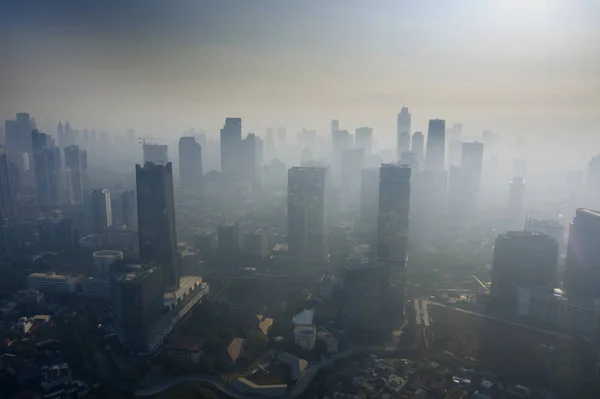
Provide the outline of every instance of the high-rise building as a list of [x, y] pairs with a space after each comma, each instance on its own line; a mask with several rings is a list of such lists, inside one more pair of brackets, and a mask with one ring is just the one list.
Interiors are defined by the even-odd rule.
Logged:
[[525, 186], [523, 178], [519, 176], [515, 176], [510, 184], [509, 193], [509, 197], [507, 211], [509, 218], [513, 219], [515, 222], [520, 224], [523, 220], [524, 215], [523, 212], [524, 201], [525, 191]]
[[461, 153], [461, 162], [460, 166], [450, 166], [450, 171], [448, 201], [448, 209], [450, 213], [464, 215], [473, 213], [477, 207], [481, 179], [483, 158], [483, 143], [474, 142], [472, 143], [463, 143]]
[[221, 173], [225, 180], [230, 182], [239, 180], [241, 177], [241, 166], [240, 157], [242, 138], [242, 122], [241, 118], [232, 118], [230, 117], [225, 119], [225, 124], [220, 133], [221, 147]]
[[12, 193], [14, 193], [10, 176], [10, 167], [7, 155], [4, 151], [3, 146], [0, 146], [0, 224], [2, 224], [2, 219], [5, 218], [14, 216], [15, 212], [15, 199]]
[[586, 185], [587, 187], [587, 198], [590, 204], [595, 207], [600, 208], [600, 155], [596, 155], [589, 160]]
[[335, 120], [335, 119], [331, 121], [331, 133], [333, 134], [338, 131], [340, 130], [339, 127], [339, 120]]
[[181, 275], [179, 257], [177, 251], [176, 227], [173, 185], [172, 163], [162, 164], [147, 163], [143, 166], [136, 165], [138, 223], [140, 259], [145, 262], [155, 262], [162, 266], [164, 286], [168, 288], [177, 288], [179, 284], [179, 279]]
[[344, 190], [355, 191], [357, 192], [360, 188], [361, 176], [361, 172], [364, 160], [364, 149], [360, 148], [348, 149], [342, 152], [342, 187]]
[[143, 160], [144, 164], [151, 162], [157, 164], [165, 164], [169, 162], [168, 155], [168, 146], [163, 144], [149, 144], [143, 143]]
[[198, 188], [201, 183], [203, 174], [202, 163], [202, 149], [194, 137], [181, 137], [179, 141], [179, 176], [182, 187], [194, 188]]
[[138, 231], [138, 218], [137, 201], [136, 190], [128, 189], [121, 194], [122, 220], [127, 229]]
[[234, 223], [228, 222], [219, 225], [217, 230], [218, 244], [218, 250], [221, 255], [231, 255], [235, 256], [239, 251], [239, 232], [238, 225]]
[[412, 170], [418, 170], [419, 168], [419, 162], [416, 153], [415, 153], [411, 151], [403, 151], [400, 156], [400, 164], [406, 165], [410, 166]]
[[84, 177], [87, 161], [85, 150], [81, 150], [77, 145], [72, 145], [64, 148], [65, 165], [69, 182], [70, 194], [71, 203], [78, 204], [83, 203], [84, 197]]
[[397, 120], [397, 159], [400, 160], [402, 152], [406, 151], [410, 151], [411, 147], [411, 115], [407, 107], [403, 107], [398, 115]]
[[372, 151], [372, 143], [373, 129], [369, 127], [361, 127], [356, 129], [355, 134], [355, 147], [358, 148], [363, 149], [365, 156], [371, 155]]
[[28, 113], [18, 113], [15, 120], [7, 120], [5, 123], [5, 136], [6, 150], [10, 158], [13, 159], [19, 154], [28, 153], [31, 158], [33, 154], [32, 141], [32, 130], [35, 129], [35, 122]]
[[112, 209], [110, 193], [107, 189], [94, 189], [89, 191], [89, 210], [90, 230], [95, 233], [100, 232], [107, 227], [112, 225]]
[[344, 329], [348, 331], [368, 331], [379, 330], [389, 325], [384, 321], [390, 317], [385, 313], [388, 304], [389, 264], [377, 262], [370, 262], [366, 259], [350, 259], [343, 270], [343, 303], [341, 313], [341, 322]]
[[[360, 213], [361, 221], [360, 226], [364, 227], [366, 232], [366, 236], [375, 238], [377, 235], [378, 216], [379, 204], [379, 178], [380, 168], [370, 168], [361, 170], [361, 194]], [[376, 246], [376, 242], [374, 241], [369, 243], [374, 249]]]
[[412, 136], [412, 142], [411, 151], [416, 154], [418, 162], [422, 163], [424, 159], [424, 136], [422, 132], [415, 132]]
[[260, 148], [262, 145], [262, 141], [253, 133], [249, 133], [244, 140], [242, 140], [241, 145], [240, 158], [238, 162], [240, 162], [242, 178], [245, 183], [249, 183], [253, 192], [260, 188], [261, 178], [260, 170], [261, 162], [259, 162], [260, 156]]
[[79, 247], [79, 232], [73, 220], [62, 216], [53, 216], [51, 217], [40, 217], [38, 220], [38, 230], [39, 244], [40, 248], [48, 251], [67, 250], [73, 250]]
[[328, 168], [322, 167], [294, 167], [288, 170], [288, 211], [287, 215], [288, 241], [288, 251], [292, 256], [315, 259], [324, 259], [327, 254], [325, 230], [326, 222], [326, 187]]
[[483, 158], [484, 144], [477, 142], [468, 142], [462, 143], [461, 160], [461, 166], [467, 169], [468, 173], [473, 175], [476, 180], [477, 185], [480, 182], [482, 173]]
[[445, 169], [445, 120], [434, 119], [429, 121], [425, 167], [428, 169], [437, 170], [441, 170]]
[[377, 256], [380, 261], [393, 263], [392, 274], [396, 269], [405, 267], [407, 256], [410, 202], [410, 189], [411, 169], [406, 165], [383, 164], [380, 169], [379, 202], [378, 225], [378, 237]]
[[36, 189], [36, 200], [39, 206], [52, 207], [58, 205], [59, 191], [60, 154], [57, 152], [58, 148], [42, 148], [34, 152], [34, 165]]
[[337, 130], [332, 133], [332, 166], [336, 182], [340, 183], [342, 174], [342, 156], [343, 152], [353, 147], [353, 143], [352, 136], [348, 131], [344, 130]]
[[569, 235], [567, 244], [566, 265], [564, 281], [564, 285], [570, 297], [585, 299], [600, 299], [600, 212], [588, 209], [583, 209], [579, 208], [570, 224]]
[[377, 247], [377, 259], [381, 262], [388, 265], [390, 270], [390, 282], [393, 286], [394, 296], [389, 298], [392, 308], [390, 317], [395, 320], [398, 316], [403, 317], [405, 312], [405, 300], [406, 270], [409, 228], [410, 196], [410, 188], [411, 170], [409, 166], [405, 165], [383, 164], [380, 169], [379, 201]]
[[546, 235], [527, 231], [511, 231], [498, 236], [495, 242], [491, 278], [491, 297], [497, 301], [512, 304], [516, 303], [519, 288], [555, 288], [559, 248], [555, 239]]
[[115, 328], [116, 334], [123, 346], [137, 352], [144, 352], [147, 345], [146, 332], [159, 316], [163, 307], [163, 297], [164, 289], [161, 269], [159, 265], [140, 264], [136, 265], [118, 262], [112, 266], [110, 287]]

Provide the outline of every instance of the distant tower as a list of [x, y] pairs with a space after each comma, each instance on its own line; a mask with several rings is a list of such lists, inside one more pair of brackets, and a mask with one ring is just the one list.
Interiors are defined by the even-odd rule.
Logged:
[[423, 162], [424, 158], [424, 136], [422, 132], [415, 132], [412, 137], [412, 144], [411, 151], [416, 154], [417, 160], [421, 163]]
[[137, 200], [136, 191], [131, 189], [124, 191], [121, 195], [121, 201], [123, 222], [127, 229], [134, 230], [138, 231], [138, 219]]
[[525, 190], [525, 186], [523, 178], [519, 176], [515, 176], [510, 184], [508, 207], [507, 209], [509, 217], [515, 219], [519, 221], [523, 218], [523, 210]]
[[342, 170], [342, 155], [345, 150], [352, 148], [353, 144], [352, 135], [348, 131], [344, 130], [337, 130], [332, 133], [332, 167], [335, 179], [338, 184], [341, 180]]
[[360, 148], [348, 149], [342, 152], [342, 188], [345, 190], [357, 192], [360, 188], [361, 176], [361, 172], [364, 161], [364, 149]]
[[94, 189], [89, 191], [89, 215], [91, 231], [95, 233], [100, 232], [104, 229], [112, 224], [112, 210], [110, 192], [105, 189]]
[[445, 120], [435, 119], [429, 121], [426, 158], [425, 166], [427, 169], [438, 170], [445, 170]]
[[38, 205], [46, 207], [58, 206], [59, 188], [60, 154], [57, 148], [51, 148], [47, 147], [47, 135], [34, 131], [35, 134], [28, 135], [35, 139], [37, 149], [34, 152], [34, 166], [36, 189], [36, 196]]
[[239, 180], [241, 177], [241, 166], [240, 157], [242, 138], [242, 122], [241, 118], [232, 118], [230, 117], [225, 119], [225, 124], [220, 133], [221, 159], [221, 173], [224, 179], [230, 182]]
[[369, 127], [362, 127], [356, 129], [355, 134], [355, 147], [360, 148], [364, 150], [364, 155], [367, 156], [371, 155], [372, 151], [372, 143], [373, 129]]
[[564, 285], [570, 297], [575, 297], [585, 300], [600, 299], [600, 212], [588, 209], [577, 209], [575, 216], [570, 225], [567, 247], [565, 276], [564, 281]]
[[[10, 168], [8, 158], [2, 146], [0, 146], [0, 225], [3, 221], [2, 219], [14, 216], [15, 210], [12, 184], [10, 177]], [[0, 243], [0, 249], [2, 244]]]
[[326, 215], [326, 186], [328, 169], [324, 167], [294, 167], [288, 170], [288, 250], [291, 256], [314, 259], [324, 259], [327, 255], [325, 231]]
[[331, 123], [331, 133], [333, 134], [338, 131], [339, 131], [339, 120], [332, 120]]
[[85, 150], [80, 150], [78, 146], [72, 145], [64, 148], [65, 163], [67, 174], [69, 180], [70, 194], [71, 200], [73, 204], [82, 204], [84, 200], [84, 179], [83, 175], [85, 170], [82, 160], [85, 155]]
[[138, 216], [139, 248], [141, 261], [154, 262], [162, 266], [164, 287], [170, 289], [178, 288], [181, 271], [177, 246], [173, 184], [172, 163], [163, 164], [148, 163], [143, 166], [136, 165], [137, 200]]
[[495, 300], [513, 305], [516, 301], [519, 288], [555, 288], [559, 248], [555, 239], [544, 234], [525, 231], [511, 231], [498, 236], [495, 242], [491, 279], [491, 297]]
[[401, 153], [405, 151], [410, 151], [411, 143], [411, 137], [410, 133], [411, 129], [411, 115], [407, 107], [403, 107], [398, 115], [397, 120], [397, 159], [400, 161]]
[[202, 165], [202, 149], [194, 137], [182, 137], [179, 141], [179, 176], [182, 187], [193, 188], [199, 188], [201, 183], [203, 174]]

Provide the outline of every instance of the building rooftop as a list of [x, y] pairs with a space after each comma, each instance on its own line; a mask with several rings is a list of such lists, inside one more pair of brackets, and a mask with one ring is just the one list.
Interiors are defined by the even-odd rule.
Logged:
[[173, 291], [165, 292], [163, 298], [163, 304], [167, 306], [173, 302], [185, 296], [194, 287], [202, 284], [202, 278], [197, 276], [185, 276], [180, 279], [179, 289]]
[[293, 324], [298, 325], [312, 325], [314, 317], [315, 309], [306, 309], [294, 316], [292, 320]]
[[580, 208], [576, 210], [578, 213], [585, 214], [591, 216], [600, 218], [600, 211], [584, 208]]
[[28, 276], [28, 278], [41, 278], [50, 279], [58, 281], [66, 281], [74, 279], [79, 277], [82, 275], [76, 274], [57, 274], [56, 272], [50, 271], [52, 272], [42, 273], [33, 273]]

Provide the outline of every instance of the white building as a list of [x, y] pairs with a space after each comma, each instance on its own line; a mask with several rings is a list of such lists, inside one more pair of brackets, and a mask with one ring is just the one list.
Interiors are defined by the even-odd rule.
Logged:
[[316, 341], [317, 335], [317, 328], [314, 326], [301, 325], [297, 325], [294, 329], [294, 341], [297, 346], [306, 351], [310, 351], [314, 349]]
[[69, 275], [63, 274], [58, 274], [54, 272], [49, 272], [47, 273], [32, 273], [27, 278], [27, 285], [29, 289], [34, 289], [46, 293], [67, 293], [71, 294], [76, 293], [79, 289], [83, 276], [74, 274]]

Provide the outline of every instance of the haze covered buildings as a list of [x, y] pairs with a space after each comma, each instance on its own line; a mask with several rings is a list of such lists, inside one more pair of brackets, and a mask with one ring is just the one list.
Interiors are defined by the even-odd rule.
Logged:
[[397, 159], [400, 160], [402, 152], [411, 150], [411, 115], [407, 107], [403, 107], [397, 117], [397, 150], [396, 148]]
[[203, 174], [202, 163], [202, 149], [194, 137], [181, 137], [179, 141], [179, 177], [181, 185], [188, 188], [198, 188], [201, 183]]
[[600, 298], [600, 212], [588, 209], [577, 209], [574, 217], [570, 225], [569, 234], [567, 245], [566, 264], [564, 283], [565, 288], [570, 297], [582, 299], [596, 299]]
[[429, 121], [426, 153], [425, 168], [435, 170], [445, 170], [445, 121], [440, 119], [433, 119]]
[[288, 251], [291, 256], [314, 259], [324, 259], [327, 254], [325, 230], [326, 216], [326, 187], [328, 168], [324, 167], [294, 167], [288, 170]]
[[220, 130], [221, 148], [221, 173], [224, 179], [230, 182], [235, 181], [241, 178], [240, 156], [242, 139], [242, 122], [241, 118], [230, 118], [226, 118], [224, 127]]

